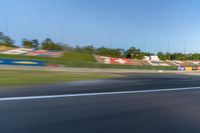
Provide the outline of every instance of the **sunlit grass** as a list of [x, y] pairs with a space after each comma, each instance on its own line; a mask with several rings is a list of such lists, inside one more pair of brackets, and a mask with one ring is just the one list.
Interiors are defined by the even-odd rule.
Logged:
[[17, 85], [24, 85], [43, 84], [48, 84], [66, 82], [71, 81], [90, 80], [100, 79], [107, 78], [112, 78], [116, 76], [112, 75], [96, 73], [85, 73], [59, 72], [40, 71], [33, 70], [35, 71], [29, 70], [0, 70], [0, 86], [5, 86], [12, 85], [10, 86]]

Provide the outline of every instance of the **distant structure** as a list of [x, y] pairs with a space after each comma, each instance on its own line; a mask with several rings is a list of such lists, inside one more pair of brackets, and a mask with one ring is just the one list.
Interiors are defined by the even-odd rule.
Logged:
[[144, 56], [144, 58], [143, 59], [147, 61], [160, 61], [159, 57], [154, 55], [150, 56]]

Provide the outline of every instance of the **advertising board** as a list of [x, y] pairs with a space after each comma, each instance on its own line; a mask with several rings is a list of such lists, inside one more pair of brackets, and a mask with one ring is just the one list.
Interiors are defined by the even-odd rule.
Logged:
[[32, 66], [46, 66], [46, 63], [41, 61], [31, 60], [22, 60], [8, 59], [0, 59], [0, 64], [7, 65], [17, 65]]

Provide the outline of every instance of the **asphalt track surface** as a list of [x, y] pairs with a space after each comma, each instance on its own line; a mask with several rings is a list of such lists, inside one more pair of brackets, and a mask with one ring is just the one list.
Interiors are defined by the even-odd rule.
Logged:
[[[169, 74], [130, 74], [123, 78], [91, 81], [73, 82], [60, 84], [25, 87], [0, 88], [0, 133], [158, 133], [200, 133], [200, 77], [196, 76]], [[3, 100], [1, 99], [17, 97], [20, 98], [34, 96], [58, 96], [61, 95], [66, 95], [65, 97], [27, 99], [9, 100]], [[102, 94], [102, 95], [79, 96], [78, 94]], [[123, 94], [123, 92], [141, 92], [139, 93], [129, 93]], [[189, 88], [184, 90], [177, 90], [177, 88]], [[122, 92], [117, 94], [108, 94], [114, 92]], [[76, 96], [70, 97], [66, 96], [72, 94]], [[168, 91], [160, 91], [166, 89]], [[194, 89], [190, 87], [196, 87]], [[173, 89], [170, 92], [169, 89]], [[151, 90], [155, 90], [152, 93]]]

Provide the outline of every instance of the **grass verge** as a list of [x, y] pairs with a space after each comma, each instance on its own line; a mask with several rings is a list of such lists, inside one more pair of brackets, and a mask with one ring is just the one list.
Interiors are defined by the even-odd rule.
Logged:
[[25, 85], [44, 84], [48, 84], [65, 82], [72, 81], [89, 80], [102, 79], [107, 78], [111, 78], [116, 77], [113, 75], [92, 73], [81, 73], [63, 72], [49, 72], [45, 71], [29, 70], [0, 70], [0, 86], [10, 86], [21, 85]]

